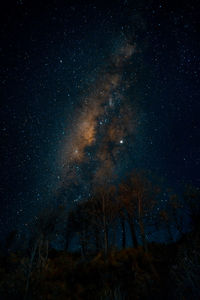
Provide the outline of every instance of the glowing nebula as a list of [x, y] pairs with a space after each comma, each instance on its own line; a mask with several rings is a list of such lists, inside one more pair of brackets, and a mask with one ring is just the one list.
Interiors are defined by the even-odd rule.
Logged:
[[[70, 133], [67, 137], [62, 150], [61, 160], [61, 164], [63, 168], [63, 174], [67, 175], [71, 165], [76, 164], [80, 164], [88, 161], [88, 157], [86, 153], [86, 149], [91, 146], [95, 146], [95, 152], [93, 155], [98, 162], [98, 166], [94, 177], [100, 179], [107, 171], [112, 172], [118, 151], [124, 142], [124, 138], [131, 133], [134, 128], [132, 119], [134, 115], [128, 100], [123, 95], [120, 90], [123, 86], [123, 91], [127, 88], [128, 84], [123, 78], [123, 68], [128, 63], [135, 51], [136, 47], [129, 43], [125, 43], [124, 46], [119, 49], [117, 54], [113, 55], [105, 71], [100, 74], [95, 84], [91, 89], [91, 92], [83, 102], [84, 104], [77, 112], [74, 118]], [[118, 104], [118, 111], [114, 111], [117, 106]], [[100, 130], [98, 124], [102, 125]]]

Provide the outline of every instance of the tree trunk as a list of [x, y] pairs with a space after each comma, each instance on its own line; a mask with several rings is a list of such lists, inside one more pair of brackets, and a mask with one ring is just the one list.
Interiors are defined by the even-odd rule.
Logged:
[[95, 245], [96, 251], [98, 254], [100, 247], [100, 242], [99, 233], [97, 228], [95, 228]]
[[105, 197], [103, 196], [102, 202], [103, 218], [103, 223], [104, 239], [104, 251], [105, 257], [107, 257], [108, 247], [108, 231], [106, 223], [106, 218], [105, 203]]
[[24, 298], [25, 300], [29, 298], [27, 298], [28, 296], [29, 288], [31, 275], [33, 264], [36, 253], [36, 252], [38, 245], [38, 240], [36, 240], [34, 246], [34, 248], [33, 248], [30, 260], [29, 265], [26, 284], [25, 290], [25, 294]]
[[105, 226], [104, 233], [104, 245], [105, 257], [107, 257], [108, 249], [108, 233], [107, 226]]
[[121, 217], [120, 220], [121, 220], [122, 234], [122, 248], [125, 249], [126, 247], [126, 234], [125, 221], [124, 217]]
[[147, 249], [147, 244], [145, 236], [144, 225], [142, 219], [141, 221], [141, 217], [139, 220], [139, 224], [140, 230], [142, 241], [143, 247], [146, 253]]
[[86, 256], [86, 249], [85, 240], [83, 234], [81, 234], [80, 240], [82, 255], [84, 259]]
[[143, 246], [145, 253], [147, 250], [147, 245], [145, 236], [144, 227], [144, 226], [142, 218], [143, 209], [142, 208], [143, 198], [141, 194], [141, 192], [138, 192], [138, 207], [139, 223], [140, 230], [142, 241]]
[[49, 242], [50, 241], [46, 240], [46, 252], [44, 262], [44, 267], [46, 264], [48, 259], [49, 249]]
[[69, 249], [70, 243], [72, 236], [72, 234], [71, 229], [68, 228], [66, 232], [65, 239], [66, 237], [65, 244], [65, 250], [68, 251]]
[[129, 214], [128, 216], [128, 220], [131, 233], [132, 240], [133, 244], [133, 247], [137, 248], [138, 247], [138, 243], [136, 235], [134, 223], [131, 216]]

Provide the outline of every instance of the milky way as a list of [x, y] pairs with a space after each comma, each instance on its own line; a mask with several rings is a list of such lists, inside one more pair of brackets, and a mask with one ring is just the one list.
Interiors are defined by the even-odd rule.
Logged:
[[1, 181], [0, 193], [1, 205], [0, 228], [1, 233], [11, 230], [17, 226], [22, 229], [26, 227], [29, 220], [37, 215], [38, 211], [57, 201], [54, 193], [64, 189], [63, 198], [74, 200], [87, 198], [91, 190], [91, 186], [111, 181], [120, 182], [128, 172], [136, 168], [155, 172], [158, 176], [166, 178], [170, 186], [179, 186], [182, 181], [199, 185], [200, 148], [199, 143], [199, 56], [200, 50], [198, 9], [190, 1], [160, 3], [156, 1], [119, 1], [98, 2], [83, 1], [34, 1], [4, 1], [1, 11], [1, 45], [0, 49], [1, 71], [1, 105], [0, 114], [1, 126], [0, 130], [1, 140], [0, 148], [1, 156]]
[[117, 159], [123, 148], [126, 137], [134, 132], [136, 125], [136, 109], [133, 108], [132, 101], [125, 95], [130, 86], [130, 82], [124, 75], [127, 65], [131, 65], [136, 49], [136, 45], [126, 41], [123, 46], [118, 49], [117, 53], [112, 55], [104, 70], [100, 72], [95, 84], [91, 87], [87, 96], [83, 99], [81, 108], [78, 109], [74, 117], [72, 128], [64, 141], [64, 145], [62, 151], [61, 160], [62, 172], [65, 184], [69, 184], [71, 180], [76, 180], [80, 176], [79, 171], [79, 167], [82, 163], [89, 164], [93, 163], [92, 177], [94, 181], [102, 182], [105, 176], [110, 179], [115, 176], [114, 171], [117, 164]]

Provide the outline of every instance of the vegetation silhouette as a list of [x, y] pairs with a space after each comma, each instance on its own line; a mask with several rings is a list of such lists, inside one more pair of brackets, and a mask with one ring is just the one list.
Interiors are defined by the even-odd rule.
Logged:
[[[48, 208], [41, 213], [29, 227], [29, 235], [20, 239], [17, 230], [13, 230], [8, 236], [1, 248], [0, 261], [0, 299], [72, 299], [109, 299], [113, 300], [126, 299], [198, 299], [200, 295], [199, 285], [200, 281], [200, 239], [199, 235], [200, 225], [200, 193], [199, 189], [188, 185], [182, 197], [175, 194], [169, 189], [167, 200], [163, 201], [163, 189], [149, 177], [147, 172], [139, 172], [133, 171], [124, 180], [115, 185], [96, 185], [89, 198], [75, 204], [69, 208], [61, 206]], [[63, 240], [63, 246], [61, 250], [56, 249], [56, 241], [58, 237]], [[148, 237], [151, 232], [157, 238], [150, 242]], [[164, 243], [160, 241], [161, 234], [164, 239]]]

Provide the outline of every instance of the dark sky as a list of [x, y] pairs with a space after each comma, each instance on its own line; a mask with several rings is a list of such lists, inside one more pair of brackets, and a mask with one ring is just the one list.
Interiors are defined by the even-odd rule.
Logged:
[[79, 1], [37, 1], [20, 0], [8, 1], [1, 10], [0, 43], [1, 77], [0, 81], [1, 87], [0, 133], [1, 165], [0, 196], [1, 200], [0, 229], [2, 233], [17, 227], [22, 229], [39, 210], [56, 201], [56, 192], [60, 187], [75, 184], [74, 200], [81, 199], [82, 195], [89, 193], [92, 182], [100, 181], [107, 176], [112, 178], [121, 177], [130, 169], [138, 168], [152, 171], [174, 188], [184, 182], [190, 182], [199, 186], [200, 145], [199, 138], [200, 61], [199, 56], [200, 50], [199, 13], [197, 1], [165, 1], [107, 1], [103, 3]]

